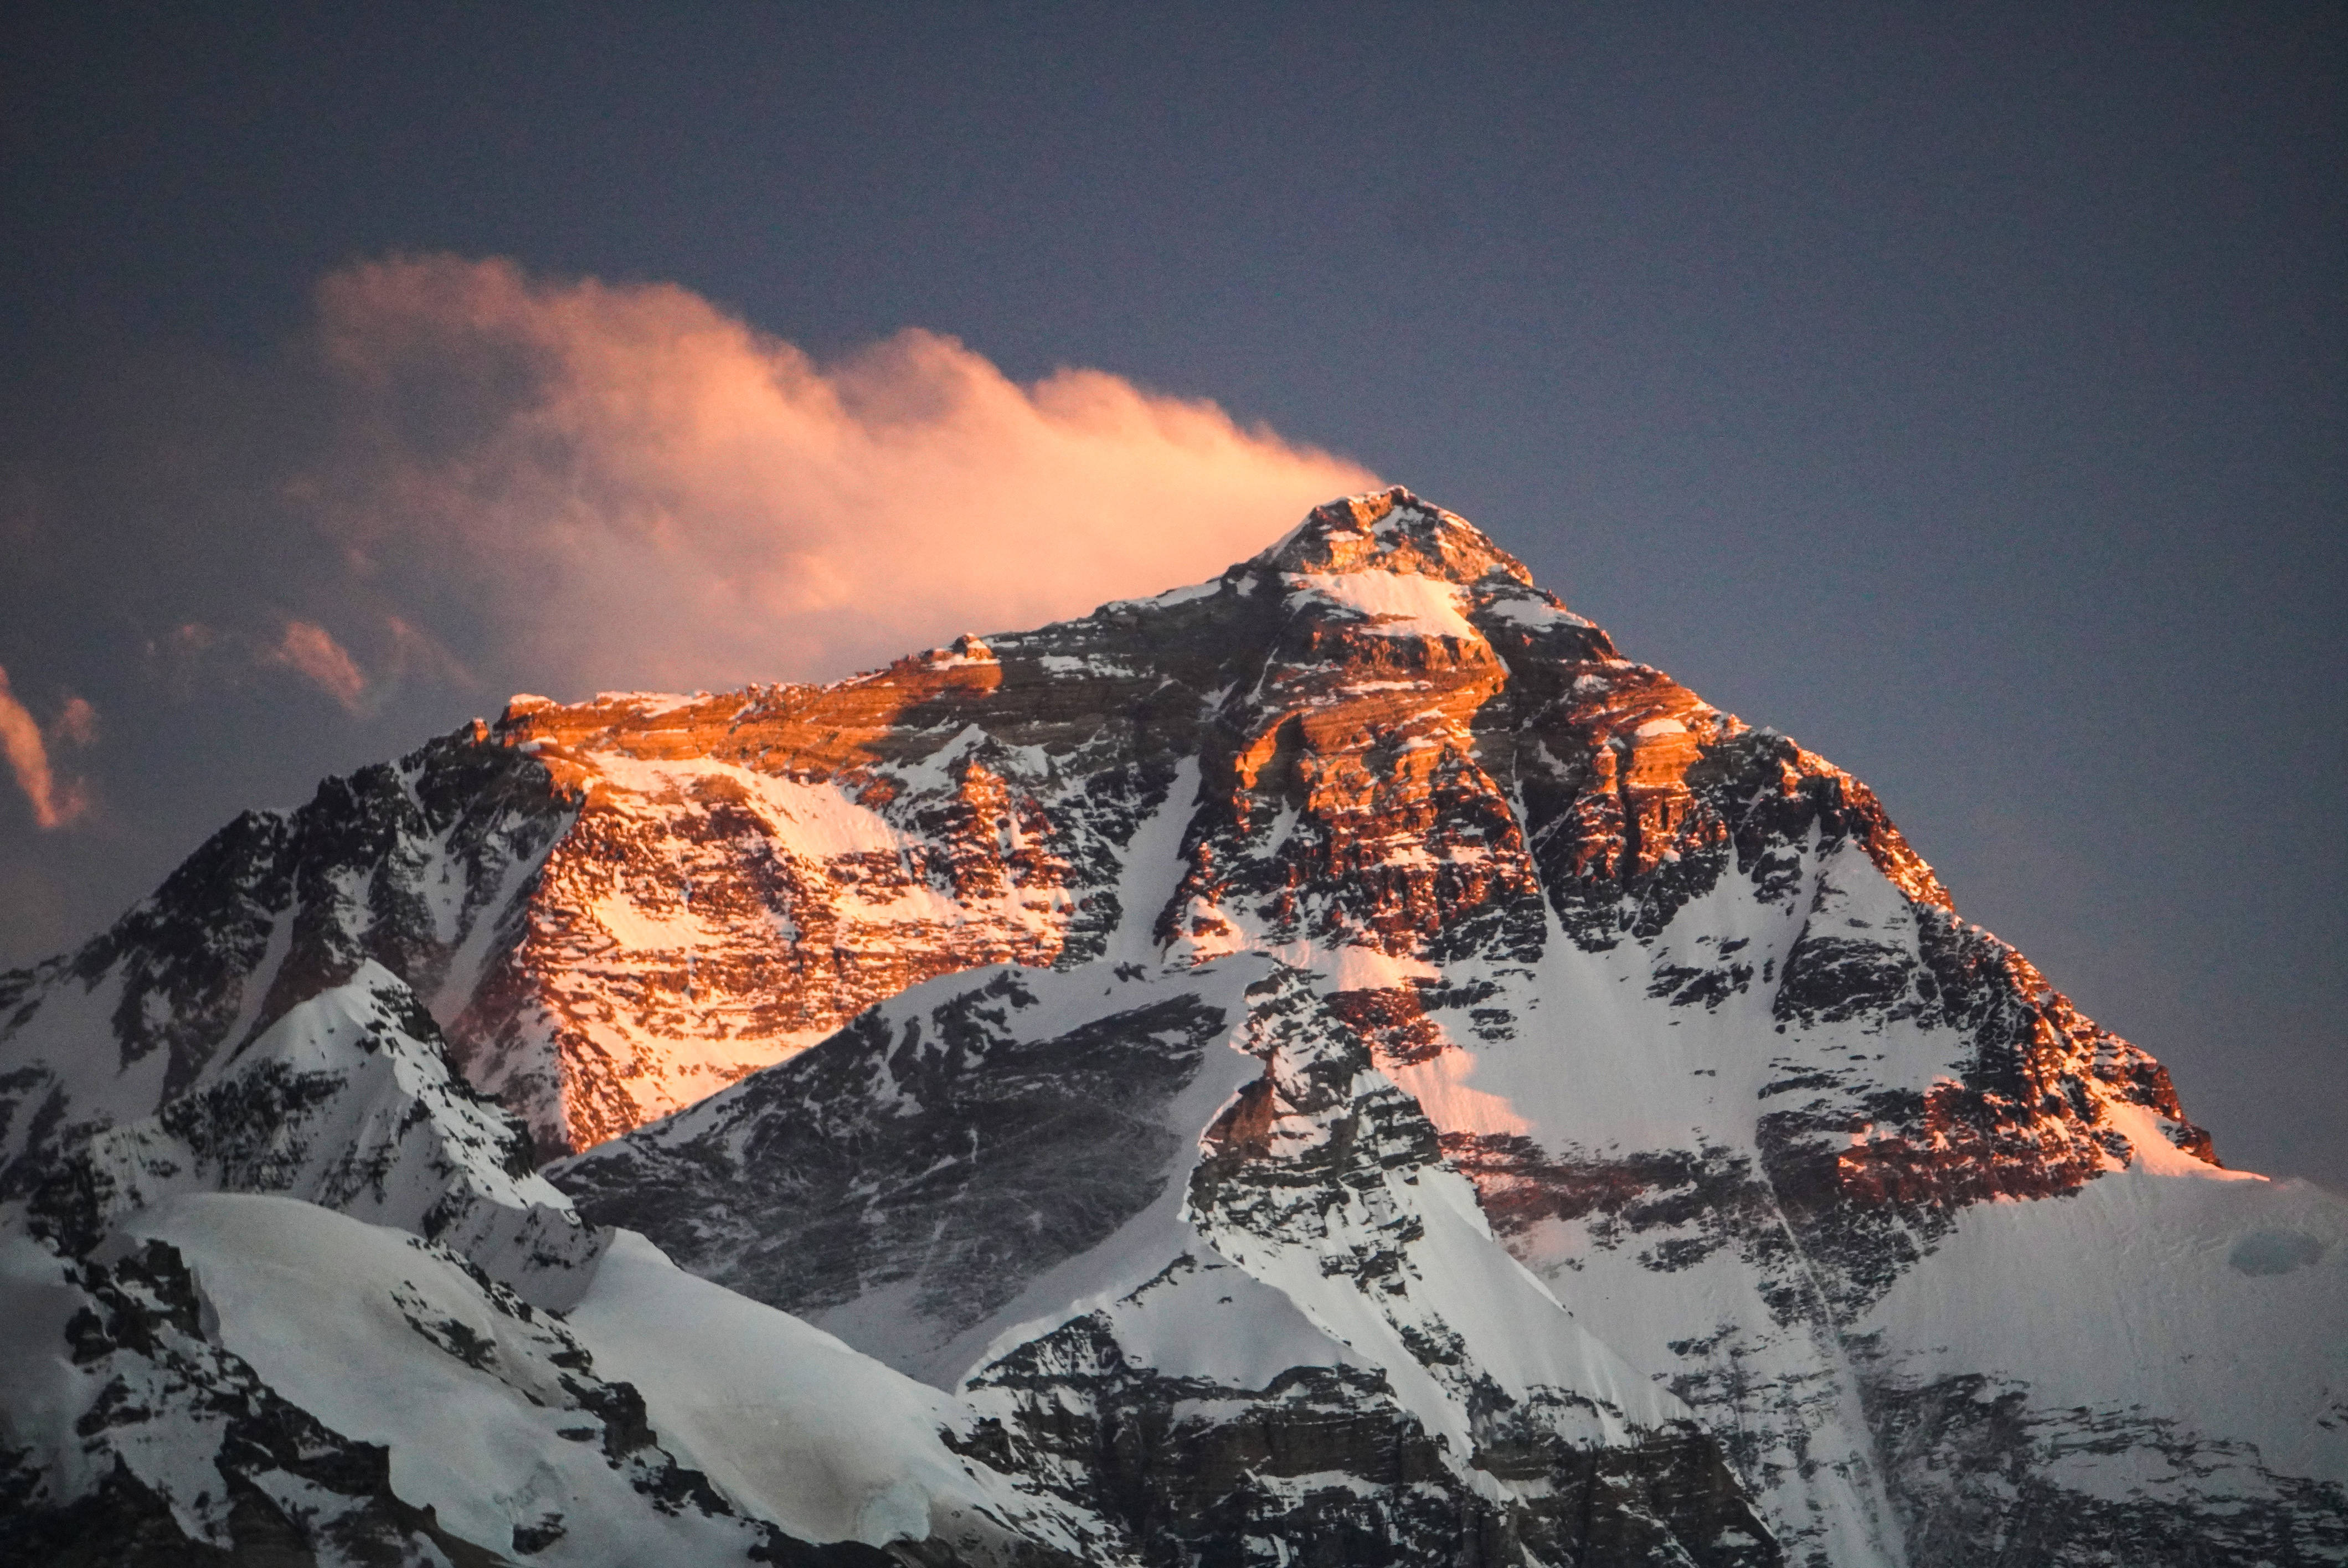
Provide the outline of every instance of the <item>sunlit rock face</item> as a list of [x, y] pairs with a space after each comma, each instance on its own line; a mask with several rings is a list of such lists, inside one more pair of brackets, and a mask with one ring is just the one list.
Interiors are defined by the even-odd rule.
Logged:
[[2348, 1562], [2348, 1212], [2319, 1190], [2223, 1170], [2155, 1060], [2083, 1017], [2018, 952], [1968, 923], [1864, 784], [1629, 660], [1469, 524], [1398, 490], [1334, 504], [1221, 578], [1033, 631], [973, 637], [834, 685], [512, 703], [501, 717], [225, 829], [149, 900], [80, 952], [0, 979], [0, 1196], [31, 1195], [72, 1152], [196, 1091], [305, 1001], [376, 965], [424, 1003], [467, 1080], [513, 1114], [588, 1220], [642, 1230], [695, 1275], [819, 1326], [954, 1399], [971, 1461], [1021, 1479], [1059, 1545], [1104, 1561], [2017, 1563]]

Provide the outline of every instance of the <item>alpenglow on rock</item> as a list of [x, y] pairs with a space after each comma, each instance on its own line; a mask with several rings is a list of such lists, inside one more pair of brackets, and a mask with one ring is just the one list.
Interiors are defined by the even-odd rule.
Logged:
[[1396, 490], [1336, 503], [1220, 579], [1033, 631], [973, 637], [831, 686], [513, 702], [502, 716], [222, 830], [149, 899], [79, 951], [0, 979], [0, 1201], [17, 1369], [0, 1381], [0, 1540], [50, 1546], [113, 1516], [147, 1545], [422, 1561], [1255, 1563], [2153, 1564], [2348, 1563], [2348, 1203], [2223, 1167], [2153, 1058], [2082, 1017], [2020, 954], [1968, 923], [1863, 784], [1632, 661], [1466, 521]]

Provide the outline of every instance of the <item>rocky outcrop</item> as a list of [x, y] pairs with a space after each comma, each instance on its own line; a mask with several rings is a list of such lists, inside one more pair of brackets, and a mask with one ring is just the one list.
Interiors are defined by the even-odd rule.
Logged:
[[0, 979], [0, 1200], [25, 1195], [63, 1152], [87, 1132], [150, 1115], [293, 1009], [377, 963], [443, 1021], [461, 1011], [492, 958], [512, 941], [540, 866], [573, 815], [540, 767], [470, 730], [434, 742], [405, 758], [323, 784], [312, 802], [292, 812], [248, 812], [208, 841], [151, 896], [77, 951]]

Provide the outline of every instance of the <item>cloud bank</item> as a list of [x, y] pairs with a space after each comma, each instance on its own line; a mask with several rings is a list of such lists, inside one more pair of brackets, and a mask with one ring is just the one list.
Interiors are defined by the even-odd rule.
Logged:
[[[1156, 395], [1103, 372], [1067, 369], [1024, 387], [954, 339], [911, 329], [838, 364], [823, 364], [675, 285], [537, 281], [506, 261], [431, 257], [365, 263], [331, 275], [319, 290], [320, 343], [341, 399], [332, 451], [294, 486], [371, 589], [414, 620], [445, 628], [492, 677], [574, 696], [602, 687], [722, 687], [750, 680], [829, 678], [969, 631], [1020, 628], [1206, 577], [1263, 547], [1320, 501], [1376, 483], [1361, 466], [1239, 425], [1213, 404]], [[323, 626], [296, 622], [276, 654], [350, 708], [361, 702], [366, 678]]]

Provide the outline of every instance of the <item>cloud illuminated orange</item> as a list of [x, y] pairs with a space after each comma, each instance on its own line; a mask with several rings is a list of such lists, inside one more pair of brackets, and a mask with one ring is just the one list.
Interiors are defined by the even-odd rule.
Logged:
[[269, 652], [269, 661], [294, 669], [354, 714], [362, 711], [368, 682], [354, 659], [324, 628], [312, 622], [294, 620], [287, 622], [282, 641]]
[[[40, 725], [11, 690], [5, 670], [0, 668], [0, 751], [4, 751], [16, 783], [31, 808], [37, 826], [52, 830], [70, 824], [83, 813], [87, 803], [79, 787], [61, 781], [55, 774]], [[76, 697], [69, 702], [61, 724], [69, 739], [83, 743], [95, 733], [95, 712], [86, 702]]]
[[954, 339], [911, 329], [839, 364], [823, 364], [675, 285], [535, 281], [508, 262], [437, 257], [371, 262], [332, 275], [320, 290], [322, 344], [347, 400], [340, 446], [303, 487], [360, 569], [423, 618], [479, 625], [499, 669], [519, 682], [576, 693], [600, 686], [705, 686], [838, 674], [953, 635], [1035, 623], [1205, 577], [1264, 546], [1316, 503], [1375, 482], [1361, 466], [1240, 425], [1214, 404], [1156, 395], [1100, 371], [1066, 370], [1024, 386]]

